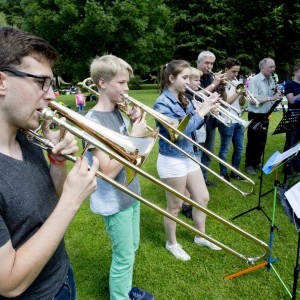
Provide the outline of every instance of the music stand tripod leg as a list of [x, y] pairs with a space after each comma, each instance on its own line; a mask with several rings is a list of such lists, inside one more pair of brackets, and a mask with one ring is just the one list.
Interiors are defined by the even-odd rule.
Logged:
[[[261, 169], [260, 180], [260, 184], [259, 193], [258, 202], [256, 206], [233, 217], [229, 219], [232, 220], [233, 220], [242, 216], [254, 210], [258, 210], [262, 212], [269, 221], [272, 222], [272, 220], [271, 219], [263, 209], [261, 205], [261, 198], [269, 193], [270, 193], [270, 191], [266, 192], [267, 193], [262, 194], [263, 173], [262, 167]], [[265, 145], [264, 147], [261, 160], [261, 164], [262, 166], [264, 165], [265, 149]]]
[[[263, 267], [267, 267], [268, 272], [271, 268], [272, 269], [278, 278], [289, 295], [291, 297], [293, 296], [292, 295], [274, 267], [273, 263], [277, 261], [279, 259], [277, 257], [273, 258], [272, 257], [273, 239], [274, 235], [274, 229], [276, 228], [275, 223], [275, 215], [277, 196], [277, 187], [279, 183], [278, 178], [278, 171], [276, 170], [275, 174], [275, 178], [273, 203], [272, 224], [270, 230], [270, 236], [269, 241], [270, 253], [269, 253], [267, 261], [263, 263], [257, 265], [238, 272], [224, 277], [224, 279], [232, 279], [247, 273], [254, 271]], [[297, 261], [294, 274], [294, 280], [297, 281], [299, 273], [299, 266], [298, 261], [299, 257], [300, 233], [299, 234], [298, 250], [297, 257]], [[296, 286], [297, 285], [295, 283], [294, 286]], [[296, 291], [296, 287], [294, 288]]]

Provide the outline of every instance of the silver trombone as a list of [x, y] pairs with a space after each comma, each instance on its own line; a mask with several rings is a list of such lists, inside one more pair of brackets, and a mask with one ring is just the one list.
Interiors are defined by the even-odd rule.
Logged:
[[[241, 111], [227, 103], [227, 102], [221, 99], [217, 100], [224, 106], [232, 110], [240, 117], [241, 117], [242, 113], [242, 111]], [[196, 86], [203, 92], [207, 93], [209, 97], [210, 96], [213, 94], [213, 93], [207, 90], [199, 85]]]
[[[227, 109], [229, 108], [233, 108], [233, 110], [237, 112], [238, 111], [226, 102], [221, 99], [217, 101], [221, 104], [217, 109], [217, 112], [211, 111], [210, 114], [215, 118], [221, 122], [223, 124], [228, 127], [232, 125], [233, 121], [235, 121], [240, 124], [243, 128], [245, 130], [250, 125], [251, 121], [246, 121], [239, 117], [239, 116], [232, 113]], [[206, 101], [208, 100], [208, 96], [204, 95], [205, 94], [201, 92], [197, 92], [193, 90], [187, 85], [186, 84], [186, 89], [190, 92], [196, 96], [198, 96], [202, 101]], [[202, 102], [200, 101], [195, 100], [194, 99], [193, 104], [196, 108], [200, 108], [202, 106]], [[212, 94], [211, 92], [204, 90], [208, 93], [211, 93], [210, 95]], [[225, 105], [228, 108], [226, 108], [221, 105]]]

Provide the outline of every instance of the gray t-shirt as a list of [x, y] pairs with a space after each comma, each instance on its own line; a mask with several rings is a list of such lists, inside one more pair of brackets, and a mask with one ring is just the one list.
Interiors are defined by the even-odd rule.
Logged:
[[[53, 183], [50, 175], [48, 166], [43, 153], [39, 147], [28, 142], [26, 137], [20, 133], [16, 136], [23, 151], [23, 162], [0, 153], [0, 247], [11, 240], [13, 247], [17, 249], [37, 232], [51, 213], [57, 204], [57, 200]], [[18, 299], [52, 299], [61, 287], [64, 281], [70, 266], [64, 245], [63, 239], [57, 249], [47, 264], [36, 279], [31, 285]], [[8, 299], [4, 297], [0, 295], [0, 299]]]
[[[101, 179], [97, 177], [97, 190], [91, 195], [90, 200], [90, 207], [93, 212], [100, 214], [104, 216], [108, 216], [119, 212], [127, 208], [134, 203], [135, 199], [124, 192]], [[111, 112], [103, 112], [91, 110], [86, 114], [86, 117], [108, 128], [124, 135], [128, 135], [126, 126], [123, 118], [120, 112], [116, 109]], [[140, 195], [140, 187], [137, 175], [132, 181], [126, 188]], [[124, 167], [119, 173], [114, 180], [124, 185], [126, 178], [126, 172]], [[92, 163], [92, 155], [90, 151], [87, 151], [86, 155], [90, 163]]]

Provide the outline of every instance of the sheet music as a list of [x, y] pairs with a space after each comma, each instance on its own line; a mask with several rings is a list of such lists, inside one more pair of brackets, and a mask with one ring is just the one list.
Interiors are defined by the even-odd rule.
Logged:
[[290, 149], [284, 152], [278, 156], [276, 158], [273, 163], [273, 165], [276, 165], [280, 163], [288, 158], [294, 154], [296, 154], [300, 149], [300, 144], [297, 144], [297, 145]]
[[263, 172], [266, 174], [268, 174], [276, 168], [283, 162], [295, 155], [297, 154], [300, 149], [300, 143], [298, 144], [292, 148], [286, 151], [281, 154], [279, 153], [281, 152], [277, 151], [270, 157], [266, 163], [263, 168]]
[[286, 192], [285, 191], [285, 195], [288, 201], [291, 206], [297, 217], [298, 218], [300, 218], [300, 182], [299, 182]]

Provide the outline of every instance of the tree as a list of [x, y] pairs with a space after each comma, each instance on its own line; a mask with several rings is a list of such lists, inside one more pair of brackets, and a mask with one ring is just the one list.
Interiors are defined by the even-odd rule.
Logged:
[[299, 30], [299, 19], [300, 5], [294, 1], [272, 0], [251, 0], [247, 1], [231, 0], [216, 1], [210, 0], [204, 2], [194, 1], [189, 1], [188, 4], [179, 0], [170, 1], [166, 0], [166, 2], [172, 9], [173, 14], [176, 20], [175, 29], [175, 33], [177, 48], [175, 54], [176, 57], [184, 58], [193, 62], [196, 58], [198, 53], [202, 50], [208, 49], [215, 53], [217, 58], [215, 66], [217, 70], [223, 68], [223, 64], [227, 57], [231, 56], [240, 59], [242, 63], [242, 73], [254, 72], [258, 72], [258, 64], [261, 59], [268, 56], [274, 58], [277, 66], [277, 71], [280, 75], [281, 80], [285, 79], [292, 66], [295, 64], [298, 58], [297, 53], [299, 53], [300, 43], [298, 36]]
[[111, 53], [121, 57], [130, 63], [137, 74], [145, 74], [161, 65], [173, 55], [174, 50], [173, 27], [169, 9], [161, 0], [150, 0], [102, 1], [101, 5], [98, 1], [58, 0], [46, 0], [40, 1], [23, 0], [19, 1], [8, 1], [5, 6], [5, 10], [9, 15], [9, 24], [15, 24], [19, 17], [23, 14], [23, 23], [18, 22], [20, 28], [45, 38], [58, 50], [61, 56], [60, 64], [55, 68], [59, 75], [63, 73], [66, 80], [80, 81], [89, 75], [89, 65], [93, 57], [107, 53]]
[[168, 61], [179, 58], [187, 60], [194, 64], [199, 52], [203, 50], [211, 50], [217, 57], [215, 70], [223, 69], [225, 60], [230, 56], [240, 59], [242, 63], [242, 73], [257, 72], [259, 61], [263, 58], [269, 56], [275, 59], [279, 76], [281, 80], [288, 77], [293, 66], [299, 59], [300, 42], [298, 36], [300, 29], [300, 22], [299, 18], [300, 4], [295, 1], [275, 0], [250, 0], [246, 1], [232, 0], [212, 0], [202, 1], [192, 0], [187, 3], [180, 0], [108, 0], [101, 1], [89, 0], [85, 1], [75, 0], [43, 0], [39, 1], [25, 0], [0, 0], [0, 9], [5, 14], [7, 23], [46, 38], [61, 54], [61, 62], [55, 69], [57, 73], [64, 76], [65, 80], [81, 80], [89, 74], [89, 63], [94, 56], [106, 53], [111, 53], [121, 57], [130, 63], [138, 75], [145, 75], [152, 71], [157, 70]]
[[232, 33], [229, 37], [227, 47], [232, 47], [232, 53], [242, 61], [242, 70], [247, 71], [258, 72], [258, 64], [260, 60], [268, 56], [274, 58], [277, 66], [276, 71], [279, 75], [281, 81], [286, 79], [290, 69], [294, 64], [300, 49], [300, 43], [298, 38], [299, 28], [299, 4], [292, 1], [262, 0], [250, 0], [246, 2], [235, 0], [226, 0], [229, 7], [233, 8], [235, 13], [230, 15], [230, 22], [232, 25]]

